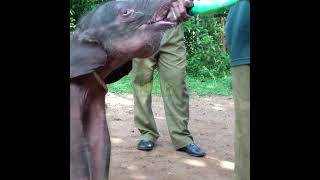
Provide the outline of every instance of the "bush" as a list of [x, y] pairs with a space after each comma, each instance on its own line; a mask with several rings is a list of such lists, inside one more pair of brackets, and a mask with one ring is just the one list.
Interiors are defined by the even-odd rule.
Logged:
[[106, 1], [107, 0], [70, 0], [70, 5], [71, 9], [73, 12], [73, 18], [77, 21], [81, 16], [87, 12], [92, 10], [93, 9], [99, 4]]
[[203, 79], [212, 79], [224, 77], [230, 74], [229, 56], [226, 51], [223, 47], [221, 40], [224, 30], [222, 26], [220, 18], [217, 18], [212, 15], [204, 15], [200, 16], [196, 16], [192, 17], [189, 21], [184, 22], [185, 36], [186, 39], [187, 57], [188, 62], [187, 71], [189, 75]]
[[76, 25], [76, 21], [74, 17], [74, 13], [73, 10], [70, 10], [70, 30], [72, 33], [75, 29]]

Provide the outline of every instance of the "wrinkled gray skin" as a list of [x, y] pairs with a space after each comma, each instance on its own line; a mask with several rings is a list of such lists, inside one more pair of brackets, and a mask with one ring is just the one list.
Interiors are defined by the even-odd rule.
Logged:
[[79, 23], [75, 32], [71, 38], [70, 44], [70, 180], [108, 180], [110, 156], [110, 139], [105, 114], [105, 96], [106, 92], [93, 76], [92, 72], [97, 72], [102, 79], [107, 79], [109, 74], [116, 69], [136, 57], [149, 57], [158, 50], [162, 36], [165, 30], [174, 26], [174, 22], [160, 21], [166, 17], [172, 0], [132, 0], [124, 2], [120, 1], [114, 1], [103, 4], [94, 11], [84, 16]]
[[[155, 53], [159, 46], [164, 30], [170, 28], [175, 24], [164, 21], [151, 24], [147, 24], [147, 23], [161, 20], [168, 12], [170, 5], [168, 0], [158, 0], [154, 1], [150, 0], [128, 0], [126, 1], [113, 1], [104, 4], [98, 7], [97, 10], [88, 14], [82, 18], [71, 40], [70, 52], [70, 78], [72, 78], [93, 72], [96, 69], [105, 65], [105, 63], [111, 59], [106, 57], [131, 59], [135, 57], [148, 57]], [[92, 59], [89, 61], [86, 59], [88, 58]], [[157, 9], [162, 6], [161, 10]]]

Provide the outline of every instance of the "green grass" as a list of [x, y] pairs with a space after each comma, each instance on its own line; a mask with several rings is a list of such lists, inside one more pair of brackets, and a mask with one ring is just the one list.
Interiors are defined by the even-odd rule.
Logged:
[[[230, 75], [223, 78], [216, 79], [200, 80], [196, 78], [188, 76], [187, 77], [186, 81], [188, 89], [189, 94], [206, 95], [218, 95], [227, 96], [231, 95], [232, 90], [231, 85], [231, 83], [232, 79]], [[120, 80], [108, 86], [109, 92], [116, 93], [132, 93], [131, 74], [128, 74], [130, 75], [124, 77]], [[160, 94], [160, 85], [159, 76], [156, 71], [155, 75], [154, 73], [154, 78], [152, 92], [154, 94]]]
[[191, 77], [187, 77], [187, 82], [188, 90], [190, 94], [205, 95], [217, 95], [228, 96], [232, 94], [232, 87], [231, 82], [232, 84], [232, 79], [231, 75], [230, 75], [223, 78], [215, 79], [210, 79], [203, 81], [196, 79], [198, 78]]

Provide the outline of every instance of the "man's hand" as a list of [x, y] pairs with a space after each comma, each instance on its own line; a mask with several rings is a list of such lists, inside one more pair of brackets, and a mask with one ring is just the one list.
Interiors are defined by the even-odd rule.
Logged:
[[186, 9], [189, 8], [193, 7], [193, 0], [178, 0], [174, 2], [173, 1], [171, 9], [168, 15], [168, 19], [171, 21], [174, 21], [179, 23], [186, 20], [190, 17], [188, 14]]

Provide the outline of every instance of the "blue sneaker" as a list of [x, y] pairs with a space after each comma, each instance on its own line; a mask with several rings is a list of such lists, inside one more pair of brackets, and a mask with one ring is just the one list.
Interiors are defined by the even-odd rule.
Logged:
[[188, 154], [192, 156], [198, 157], [202, 157], [205, 156], [205, 152], [199, 147], [196, 144], [192, 143], [190, 144], [189, 144], [186, 146], [182, 148], [178, 149], [178, 151], [182, 151], [187, 153]]
[[137, 148], [138, 150], [147, 151], [149, 151], [153, 149], [154, 145], [155, 144], [151, 141], [147, 140], [142, 140], [138, 143]]

